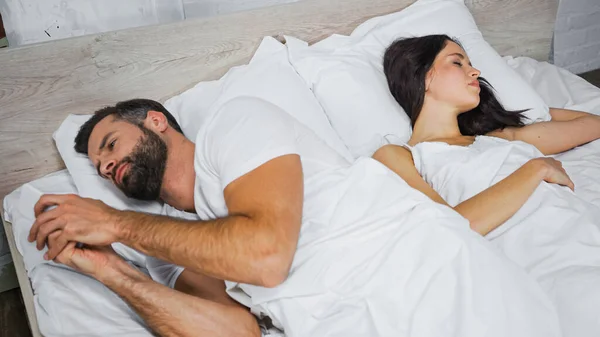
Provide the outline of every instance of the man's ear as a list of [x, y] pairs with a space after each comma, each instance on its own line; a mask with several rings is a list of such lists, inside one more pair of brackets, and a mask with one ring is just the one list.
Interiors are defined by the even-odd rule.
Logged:
[[147, 112], [147, 116], [144, 122], [145, 127], [154, 131], [157, 133], [163, 133], [168, 129], [169, 125], [167, 120], [164, 114], [157, 111], [151, 110]]

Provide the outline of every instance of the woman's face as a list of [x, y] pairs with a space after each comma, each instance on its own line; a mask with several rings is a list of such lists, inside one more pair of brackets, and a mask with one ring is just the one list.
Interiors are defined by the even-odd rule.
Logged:
[[480, 99], [479, 95], [480, 91], [480, 85], [478, 79], [480, 71], [472, 67], [469, 59], [464, 50], [457, 44], [449, 40], [447, 45], [437, 56], [432, 67], [428, 73], [426, 79], [426, 91], [425, 95], [426, 99], [432, 100], [450, 107], [459, 113], [467, 112], [478, 106]]

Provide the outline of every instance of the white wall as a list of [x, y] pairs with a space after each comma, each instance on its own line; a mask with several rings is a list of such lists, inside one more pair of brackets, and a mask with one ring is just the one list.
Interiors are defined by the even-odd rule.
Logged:
[[239, 11], [297, 1], [299, 0], [101, 0], [0, 0], [0, 8], [10, 46], [15, 46], [47, 41], [70, 37], [154, 24], [171, 22], [191, 18], [207, 17]]
[[188, 18], [206, 17], [223, 14], [269, 6], [274, 5], [299, 1], [300, 0], [183, 0], [184, 5], [185, 17]]
[[555, 64], [565, 68], [575, 73], [581, 73], [596, 69], [600, 69], [600, 0], [560, 0], [558, 15], [555, 28], [554, 59]]
[[0, 0], [0, 9], [10, 46], [14, 46], [47, 41], [70, 37], [154, 24], [165, 23], [184, 19], [182, 0], [21, 0]]
[[[0, 12], [2, 12], [8, 38], [11, 46], [52, 40], [67, 37], [108, 31], [151, 24], [170, 22], [187, 18], [205, 17], [279, 4], [300, 1], [298, 0], [101, 0], [0, 0]], [[600, 0], [560, 0], [559, 8], [555, 31], [554, 60], [556, 64], [573, 72], [578, 73], [600, 68]]]

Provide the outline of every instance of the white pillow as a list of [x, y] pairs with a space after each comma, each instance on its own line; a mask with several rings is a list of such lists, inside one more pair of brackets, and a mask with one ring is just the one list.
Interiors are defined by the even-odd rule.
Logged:
[[23, 257], [24, 264], [27, 271], [30, 272], [38, 265], [46, 263], [54, 263], [51, 261], [45, 261], [43, 257], [47, 249], [40, 251], [37, 250], [34, 243], [30, 243], [27, 239], [30, 229], [35, 219], [33, 207], [41, 195], [50, 191], [57, 194], [66, 194], [76, 192], [76, 189], [66, 170], [63, 170], [23, 185], [5, 197], [3, 201], [5, 211], [4, 218], [12, 223], [15, 242], [16, 247]]
[[525, 114], [533, 121], [549, 120], [548, 108], [534, 90], [515, 73], [483, 38], [477, 27], [473, 18], [462, 0], [419, 0], [402, 11], [372, 19], [359, 26], [349, 37], [336, 35], [309, 47], [306, 43], [286, 36], [291, 62], [313, 91], [323, 107], [332, 125], [355, 157], [372, 155], [385, 135], [394, 135], [404, 141], [409, 139], [411, 132], [409, 119], [390, 93], [383, 71], [383, 55], [387, 47], [398, 38], [421, 36], [433, 34], [446, 34], [459, 40], [468, 54], [473, 64], [496, 89], [499, 99], [507, 109], [532, 109]]
[[529, 83], [549, 106], [555, 108], [563, 108], [588, 112], [600, 115], [600, 89], [578, 76], [572, 73], [567, 70], [545, 62], [541, 62], [527, 57], [519, 57], [515, 58], [508, 56], [503, 58], [523, 79]]
[[[16, 247], [23, 257], [25, 267], [29, 274], [38, 266], [44, 264], [59, 265], [51, 261], [44, 260], [43, 257], [47, 250], [46, 246], [43, 250], [38, 251], [34, 243], [30, 243], [27, 239], [30, 229], [35, 220], [34, 210], [33, 209], [35, 204], [43, 194], [77, 194], [77, 190], [72, 178], [66, 170], [62, 170], [25, 184], [20, 187], [7, 196], [3, 201], [5, 212], [5, 219], [12, 223]], [[119, 243], [114, 243], [112, 246], [114, 250], [126, 260], [141, 268], [146, 268], [146, 257], [142, 254], [134, 250]], [[60, 265], [63, 269], [67, 267]]]
[[273, 104], [285, 111], [312, 130], [332, 148], [348, 160], [352, 160], [352, 156], [342, 141], [333, 129], [318, 101], [290, 63], [286, 46], [271, 37], [265, 37], [248, 65], [231, 68], [220, 80], [199, 83], [193, 88], [168, 100], [165, 104], [166, 109], [174, 114], [181, 126], [184, 133], [190, 140], [195, 141], [197, 132], [202, 124], [225, 103], [236, 97], [256, 97]]
[[[164, 105], [175, 117], [188, 139], [195, 141], [197, 131], [204, 121], [222, 105], [233, 98], [242, 96], [257, 97], [277, 105], [314, 131], [319, 136], [330, 146], [348, 160], [353, 160], [352, 156], [331, 126], [319, 103], [289, 62], [286, 47], [271, 37], [266, 37], [248, 65], [233, 68], [219, 80], [200, 83], [193, 88], [168, 100]], [[98, 199], [115, 208], [123, 210], [127, 209], [150, 213], [166, 213], [160, 203], [140, 201], [128, 198], [115, 186], [109, 181], [100, 177], [96, 169], [86, 155], [78, 154], [74, 149], [74, 139], [80, 127], [92, 115], [69, 115], [54, 134], [54, 140], [61, 156], [66, 165], [81, 196]]]

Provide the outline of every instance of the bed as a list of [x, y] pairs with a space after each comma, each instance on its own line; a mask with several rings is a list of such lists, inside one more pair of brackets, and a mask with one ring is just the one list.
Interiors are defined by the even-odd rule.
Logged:
[[[317, 42], [332, 34], [348, 34], [359, 24], [372, 17], [398, 11], [411, 4], [411, 0], [335, 0], [329, 1], [305, 0], [300, 2], [217, 17], [87, 36], [5, 50], [0, 51], [0, 121], [0, 153], [3, 159], [0, 163], [0, 197], [4, 197], [18, 186], [49, 173], [63, 169], [64, 165], [52, 141], [52, 134], [67, 115], [89, 113], [101, 106], [134, 97], [146, 97], [162, 101], [191, 87], [198, 82], [220, 78], [229, 68], [248, 62], [264, 36], [273, 36], [283, 41], [283, 35], [291, 35], [311, 43]], [[487, 41], [502, 55], [525, 56], [541, 61], [549, 60], [557, 4], [556, 0], [466, 0], [468, 5]], [[11, 223], [3, 219], [6, 235], [8, 239], [32, 332], [35, 337], [41, 336], [36, 317], [31, 284], [24, 267], [23, 260], [16, 247]]]

